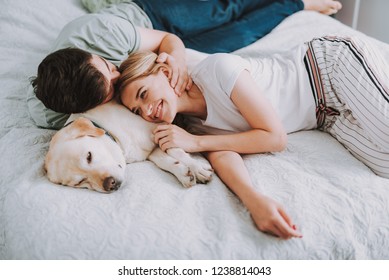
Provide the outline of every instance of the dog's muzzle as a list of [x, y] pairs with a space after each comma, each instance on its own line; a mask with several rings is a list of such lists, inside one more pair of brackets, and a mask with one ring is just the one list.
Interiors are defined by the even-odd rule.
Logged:
[[122, 182], [118, 180], [117, 181], [114, 177], [110, 176], [110, 177], [105, 178], [103, 182], [103, 187], [105, 191], [110, 192], [118, 190], [121, 185]]

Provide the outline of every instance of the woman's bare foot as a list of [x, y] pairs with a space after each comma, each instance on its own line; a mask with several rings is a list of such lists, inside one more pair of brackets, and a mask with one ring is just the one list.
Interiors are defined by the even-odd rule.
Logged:
[[304, 9], [306, 10], [310, 10], [319, 12], [327, 15], [331, 15], [336, 13], [342, 8], [342, 4], [338, 1], [330, 0], [302, 0], [304, 3]]

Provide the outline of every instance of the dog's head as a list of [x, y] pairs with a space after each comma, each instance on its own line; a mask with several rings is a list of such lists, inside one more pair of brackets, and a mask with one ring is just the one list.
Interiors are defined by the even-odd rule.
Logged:
[[110, 137], [106, 135], [104, 130], [94, 126], [92, 122], [86, 118], [80, 117], [69, 125], [63, 128], [55, 134], [50, 143], [50, 147], [45, 159], [45, 168], [49, 180], [55, 183], [78, 188], [86, 188], [107, 193], [117, 190], [120, 186], [124, 178], [125, 166], [125, 160], [121, 149]]

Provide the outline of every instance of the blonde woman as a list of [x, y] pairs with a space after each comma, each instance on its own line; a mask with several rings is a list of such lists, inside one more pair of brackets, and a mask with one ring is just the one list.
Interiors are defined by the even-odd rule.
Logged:
[[[318, 128], [328, 132], [347, 148], [350, 152], [380, 176], [389, 178], [389, 68], [375, 46], [371, 46], [366, 40], [331, 37], [322, 37], [297, 47], [287, 54], [251, 59], [245, 59], [229, 54], [211, 55], [196, 66], [191, 75], [193, 82], [192, 88], [179, 97], [169, 85], [170, 70], [167, 65], [155, 63], [156, 55], [149, 53], [139, 53], [130, 56], [120, 67], [121, 76], [118, 82], [120, 97], [125, 106], [148, 121], [162, 123], [155, 131], [155, 141], [164, 150], [179, 146], [188, 152], [205, 152], [214, 169], [227, 186], [239, 197], [249, 210], [255, 223], [260, 230], [284, 238], [303, 237], [280, 204], [256, 191], [240, 154], [246, 154], [283, 151], [287, 143], [287, 133]], [[172, 124], [178, 113], [186, 116], [201, 135], [192, 134]]]

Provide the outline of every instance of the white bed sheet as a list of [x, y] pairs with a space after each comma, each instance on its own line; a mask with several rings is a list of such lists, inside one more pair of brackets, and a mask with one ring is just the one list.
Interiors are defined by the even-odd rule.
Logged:
[[[285, 241], [259, 232], [255, 227], [247, 210], [216, 176], [209, 185], [200, 185], [184, 190], [173, 176], [160, 170], [149, 161], [126, 166], [126, 183], [116, 192], [108, 195], [54, 185], [46, 179], [43, 169], [43, 162], [53, 131], [37, 128], [29, 117], [25, 100], [29, 77], [34, 75], [38, 64], [48, 52], [60, 29], [70, 20], [86, 12], [78, 1], [46, 0], [27, 1], [19, 0], [3, 0], [0, 12], [0, 235], [0, 259], [389, 259], [389, 180], [378, 177], [352, 156], [335, 140], [328, 135], [317, 131], [301, 132], [290, 135], [287, 149], [284, 153], [246, 156], [245, 161], [258, 190], [283, 203], [303, 233], [304, 238]], [[317, 36], [336, 33], [349, 34], [356, 32], [333, 19], [313, 12], [300, 12], [288, 18], [269, 35], [237, 53], [252, 56], [284, 50]], [[191, 66], [205, 55], [188, 49], [188, 57]]]

